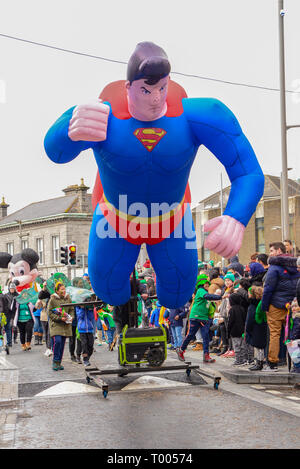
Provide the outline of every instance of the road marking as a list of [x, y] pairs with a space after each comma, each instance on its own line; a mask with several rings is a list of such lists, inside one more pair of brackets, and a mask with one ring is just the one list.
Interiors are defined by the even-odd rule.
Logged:
[[153, 376], [146, 375], [141, 377], [140, 377], [135, 380], [126, 386], [122, 388], [122, 391], [135, 390], [151, 388], [151, 389], [160, 388], [180, 387], [185, 386], [192, 386], [188, 383], [184, 383], [180, 382]]
[[89, 385], [74, 382], [68, 381], [64, 382], [62, 382], [43, 391], [35, 395], [35, 397], [39, 397], [68, 394], [72, 394], [98, 392], [99, 394], [99, 389]]
[[266, 390], [266, 392], [274, 395], [282, 395], [282, 392], [274, 390]]
[[286, 396], [286, 398], [292, 400], [296, 401], [300, 401], [300, 398], [295, 396]]

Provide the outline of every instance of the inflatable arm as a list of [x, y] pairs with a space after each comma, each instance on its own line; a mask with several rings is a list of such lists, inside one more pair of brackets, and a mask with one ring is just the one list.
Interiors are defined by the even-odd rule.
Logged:
[[98, 142], [84, 141], [72, 141], [68, 135], [69, 125], [75, 106], [65, 112], [52, 126], [47, 133], [44, 140], [44, 148], [49, 158], [56, 163], [68, 163], [78, 156], [80, 152], [92, 147]]
[[249, 142], [243, 133], [237, 120], [231, 111], [223, 104], [218, 100], [207, 98], [183, 99], [184, 108], [191, 127], [198, 144], [203, 144], [213, 153], [224, 166], [231, 183], [231, 187], [230, 196], [224, 214], [233, 218], [246, 226], [255, 210], [258, 203], [263, 194], [264, 186], [264, 176], [255, 154]]

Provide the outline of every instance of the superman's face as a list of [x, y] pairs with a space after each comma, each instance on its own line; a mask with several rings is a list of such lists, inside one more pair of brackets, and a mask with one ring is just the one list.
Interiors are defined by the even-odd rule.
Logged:
[[166, 99], [168, 90], [169, 76], [167, 76], [158, 81], [155, 85], [150, 85], [146, 84], [144, 79], [136, 80], [131, 83], [126, 82], [126, 86], [128, 98], [129, 112], [135, 118], [142, 121], [153, 121], [160, 118], [166, 113], [167, 109]]

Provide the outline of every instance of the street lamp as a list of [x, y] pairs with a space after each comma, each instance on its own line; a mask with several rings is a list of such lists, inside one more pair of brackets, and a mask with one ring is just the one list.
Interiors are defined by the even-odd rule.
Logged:
[[279, 72], [280, 78], [280, 100], [281, 122], [281, 157], [282, 161], [281, 184], [281, 214], [282, 236], [283, 240], [289, 238], [289, 220], [288, 197], [288, 180], [287, 157], [287, 128], [286, 117], [285, 74], [285, 62], [284, 39], [284, 16], [285, 18], [284, 4], [284, 0], [278, 0], [279, 18], [279, 52], [280, 68]]
[[281, 214], [282, 236], [282, 240], [289, 239], [289, 214], [288, 191], [288, 170], [292, 168], [287, 168], [287, 131], [292, 128], [300, 127], [300, 125], [287, 125], [286, 118], [286, 97], [285, 74], [285, 59], [284, 36], [284, 20], [286, 12], [284, 9], [284, 0], [278, 0], [279, 26], [279, 60], [280, 68], [279, 66], [280, 84], [280, 99], [281, 121], [281, 157], [282, 161], [281, 184], [280, 191], [281, 189]]

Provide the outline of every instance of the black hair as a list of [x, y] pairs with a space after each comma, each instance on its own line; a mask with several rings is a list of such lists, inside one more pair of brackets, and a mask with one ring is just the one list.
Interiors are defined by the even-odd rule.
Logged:
[[209, 276], [210, 280], [215, 279], [219, 277], [219, 272], [215, 269], [209, 272]]
[[286, 253], [286, 249], [285, 245], [281, 242], [272, 242], [274, 243], [270, 243], [269, 245], [270, 249], [272, 246], [275, 250], [279, 250], [280, 249], [284, 255]]
[[171, 67], [167, 55], [163, 49], [152, 42], [140, 42], [136, 47], [128, 62], [127, 71], [127, 80], [131, 83], [136, 80], [145, 79], [145, 83], [149, 85], [153, 85], [163, 78], [170, 74]]
[[248, 290], [250, 288], [251, 284], [250, 280], [246, 279], [247, 278], [242, 278], [239, 283], [242, 288], [246, 290]]
[[259, 254], [258, 253], [257, 260], [262, 262], [264, 265], [268, 265], [268, 255], [263, 253]]

